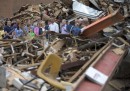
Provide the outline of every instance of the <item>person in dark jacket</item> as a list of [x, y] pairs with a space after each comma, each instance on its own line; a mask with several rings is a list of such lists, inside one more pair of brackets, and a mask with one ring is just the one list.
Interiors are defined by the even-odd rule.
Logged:
[[81, 29], [79, 27], [75, 26], [75, 22], [73, 21], [69, 23], [66, 27], [67, 31], [71, 34], [75, 36], [79, 36], [81, 31]]
[[4, 30], [5, 34], [4, 39], [8, 39], [12, 38], [13, 27], [12, 29], [11, 25], [11, 21], [7, 20], [9, 21], [5, 22]]

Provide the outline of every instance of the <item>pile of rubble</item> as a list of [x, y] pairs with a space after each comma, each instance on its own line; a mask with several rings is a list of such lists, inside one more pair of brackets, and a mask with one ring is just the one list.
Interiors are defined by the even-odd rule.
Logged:
[[95, 21], [95, 19], [97, 19], [103, 16], [114, 12], [115, 10], [120, 9], [120, 11], [125, 17], [129, 16], [130, 8], [129, 4], [130, 2], [129, 0], [111, 0], [79, 0], [79, 2], [78, 2], [75, 0], [70, 0], [64, 1], [66, 0], [60, 0], [63, 2], [55, 2], [45, 5], [42, 3], [38, 5], [26, 5], [21, 7], [20, 10], [15, 13], [14, 12], [14, 17], [10, 18], [13, 19], [24, 19], [24, 20], [32, 18], [37, 19], [35, 20], [41, 19], [45, 20], [49, 20], [52, 16], [58, 19], [62, 18], [63, 19], [70, 19], [76, 17], [86, 17], [90, 19], [91, 21]]
[[69, 18], [73, 17], [73, 13], [72, 10], [70, 10], [67, 6], [60, 2], [53, 2], [53, 3], [46, 5], [42, 4], [42, 3], [38, 5], [26, 5], [20, 8], [20, 10], [18, 12], [14, 13], [14, 17], [10, 18], [13, 20], [14, 19], [18, 19], [23, 20], [30, 19], [32, 18], [36, 20], [41, 19], [46, 20], [50, 20], [51, 15], [52, 16], [57, 18], [61, 18], [62, 16], [62, 18], [71, 17]]
[[[52, 16], [58, 19], [68, 19], [68, 21], [72, 21], [77, 18], [88, 18], [88, 26], [85, 27], [85, 30], [81, 36], [64, 35], [55, 33], [47, 39], [43, 36], [32, 38], [26, 36], [21, 39], [0, 39], [0, 62], [1, 66], [0, 71], [1, 76], [0, 77], [0, 82], [1, 80], [0, 86], [2, 89], [2, 91], [60, 91], [59, 89], [70, 91], [72, 91], [71, 86], [76, 89], [76, 82], [85, 71], [91, 64], [95, 62], [94, 59], [98, 58], [99, 54], [101, 53], [101, 49], [108, 44], [110, 44], [114, 47], [113, 52], [119, 55], [123, 54], [130, 45], [129, 43], [130, 39], [130, 20], [129, 16], [130, 12], [130, 1], [128, 0], [125, 1], [123, 0], [79, 0], [79, 2], [75, 0], [60, 0], [63, 2], [54, 2], [47, 5], [42, 4], [36, 5], [26, 5], [22, 7], [19, 11], [14, 14], [14, 17], [10, 18], [13, 20], [18, 19], [22, 21], [28, 19], [41, 20], [39, 19], [46, 20], [50, 20], [51, 16]], [[62, 84], [62, 81], [65, 81], [64, 84], [67, 84], [67, 87], [65, 88], [61, 86], [60, 81]], [[60, 59], [57, 58], [60, 57], [62, 61], [62, 63], [59, 61], [55, 61]], [[42, 78], [42, 73], [47, 77]], [[45, 69], [45, 72], [41, 72], [41, 69]], [[51, 62], [49, 63], [43, 64], [47, 61]], [[48, 83], [53, 80], [55, 82]], [[52, 54], [55, 54], [50, 57], [50, 60], [49, 57]], [[54, 66], [54, 68], [50, 68]], [[103, 49], [106, 50], [107, 48]], [[44, 65], [44, 67], [41, 66]], [[54, 55], [59, 55], [57, 56]]]

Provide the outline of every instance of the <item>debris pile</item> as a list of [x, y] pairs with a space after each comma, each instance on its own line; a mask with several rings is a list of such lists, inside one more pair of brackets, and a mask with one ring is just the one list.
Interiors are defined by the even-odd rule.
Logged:
[[69, 17], [67, 18], [72, 18], [74, 15], [72, 10], [71, 10], [65, 5], [61, 2], [55, 2], [51, 3], [47, 5], [42, 4], [42, 3], [38, 5], [28, 5], [21, 7], [19, 11], [15, 13], [14, 12], [14, 17], [10, 18], [13, 19], [19, 19], [23, 20], [30, 19], [32, 18], [36, 20], [41, 19], [46, 20], [50, 20], [50, 19], [52, 16], [56, 18], [65, 18]]
[[[106, 52], [111, 48], [112, 52], [119, 56], [125, 55], [127, 50], [130, 45], [129, 43], [130, 39], [130, 1], [128, 0], [77, 0], [61, 0], [61, 2], [54, 2], [47, 5], [42, 4], [36, 5], [26, 5], [20, 8], [18, 12], [14, 13], [14, 17], [10, 18], [13, 20], [19, 19], [21, 22], [32, 19], [35, 23], [39, 20], [50, 21], [53, 16], [57, 19], [57, 23], [63, 19], [67, 19], [69, 22], [73, 21], [77, 21], [77, 27], [81, 20], [83, 24], [85, 23], [82, 29], [80, 36], [75, 36], [72, 34], [65, 35], [67, 34], [54, 33], [49, 31], [44, 35], [37, 36], [33, 37], [26, 35], [22, 37], [14, 39], [0, 39], [0, 63], [1, 67], [0, 73], [2, 74], [0, 77], [1, 84], [0, 85], [2, 91], [60, 91], [58, 90], [72, 91], [77, 88], [79, 84], [84, 78], [84, 74], [86, 70], [90, 67], [95, 65], [100, 58], [105, 55]], [[91, 81], [98, 84], [101, 83], [96, 81], [92, 77]], [[84, 21], [85, 18], [88, 21]], [[106, 81], [102, 84], [104, 85]], [[79, 90], [74, 90], [77, 91]]]

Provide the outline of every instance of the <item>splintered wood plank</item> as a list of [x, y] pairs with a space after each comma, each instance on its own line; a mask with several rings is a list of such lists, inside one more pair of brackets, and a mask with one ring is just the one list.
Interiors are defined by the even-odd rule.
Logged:
[[[113, 73], [120, 62], [121, 58], [122, 60], [123, 54], [122, 55], [118, 55], [112, 51], [112, 48], [111, 48], [102, 56], [103, 57], [99, 59], [99, 60], [93, 67], [104, 74], [108, 76], [109, 77], [108, 81], [110, 79], [113, 74]], [[84, 78], [83, 80], [79, 85], [75, 91], [103, 91], [103, 90], [107, 83], [104, 85], [102, 85], [102, 86], [95, 83], [89, 80]]]

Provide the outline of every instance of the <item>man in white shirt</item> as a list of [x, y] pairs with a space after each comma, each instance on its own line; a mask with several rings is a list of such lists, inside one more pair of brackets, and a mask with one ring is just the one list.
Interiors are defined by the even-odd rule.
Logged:
[[49, 30], [51, 31], [55, 31], [53, 32], [59, 33], [59, 26], [55, 21], [55, 19], [51, 19], [49, 22]]

